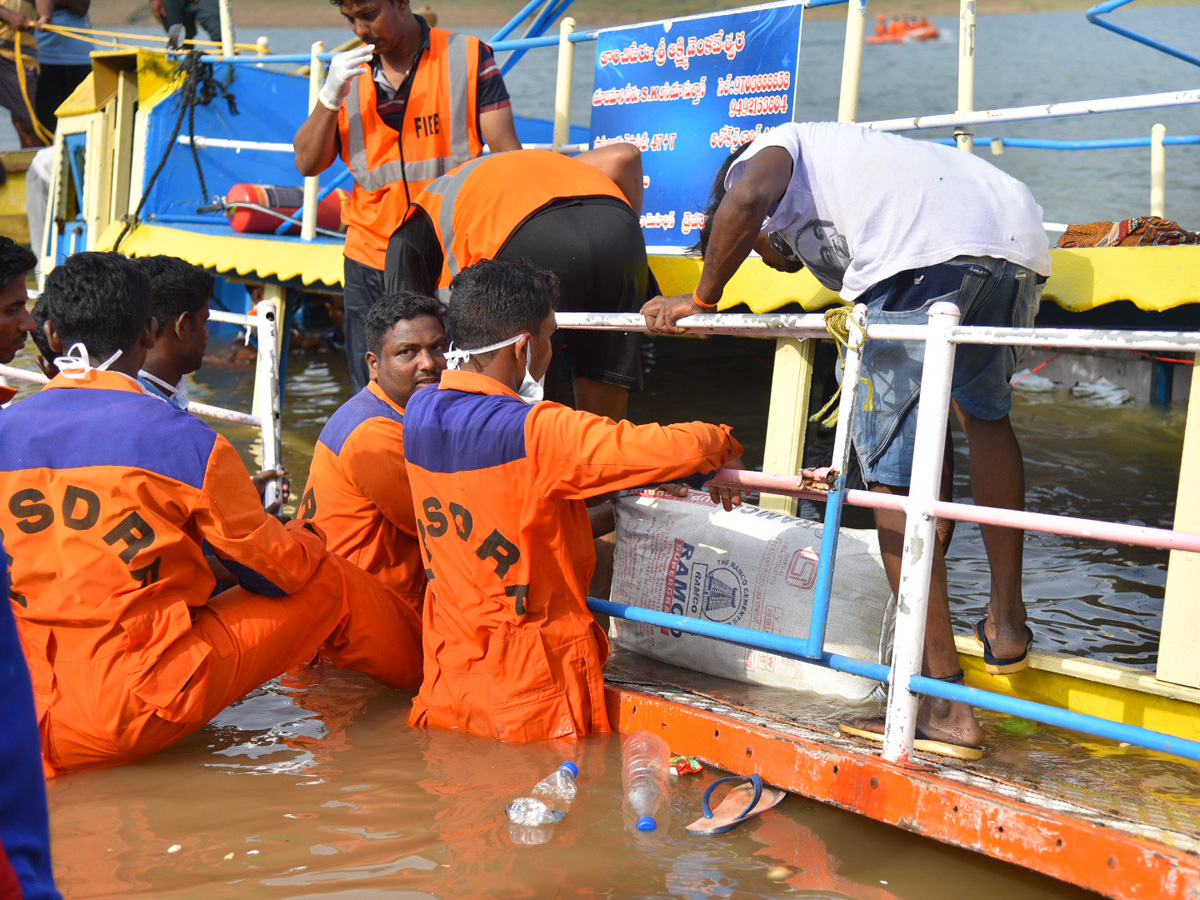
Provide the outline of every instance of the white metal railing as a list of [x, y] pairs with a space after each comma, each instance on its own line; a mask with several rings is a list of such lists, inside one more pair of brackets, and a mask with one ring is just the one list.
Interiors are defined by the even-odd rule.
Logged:
[[[866, 325], [866, 307], [857, 305], [853, 314], [860, 327], [850, 329], [833, 455], [834, 467], [844, 472], [855, 405], [863, 340], [916, 340], [926, 342], [910, 487], [907, 496], [889, 496], [860, 491], [848, 492], [847, 500], [855, 505], [900, 509], [907, 513], [891, 665], [886, 678], [890, 685], [883, 756], [890, 761], [905, 762], [911, 755], [915, 733], [917, 693], [925, 693], [1185, 756], [1200, 760], [1200, 744], [1140, 728], [964, 686], [951, 685], [920, 676], [937, 519], [940, 515], [959, 520], [1200, 553], [1200, 534], [941, 501], [939, 495], [956, 344], [964, 343], [1200, 353], [1200, 333], [1136, 332], [958, 325], [959, 311], [952, 303], [938, 303], [932, 308], [927, 326]], [[677, 323], [693, 333], [812, 338], [826, 336], [821, 315], [744, 315], [724, 313], [686, 317]], [[646, 331], [641, 314], [557, 313], [558, 328]], [[807, 497], [794, 476], [720, 470], [715, 482]], [[793, 656], [851, 672], [865, 664], [811, 649], [811, 631], [807, 650]], [[600, 604], [596, 608], [617, 615], [611, 604]], [[655, 614], [642, 610], [639, 621]]]

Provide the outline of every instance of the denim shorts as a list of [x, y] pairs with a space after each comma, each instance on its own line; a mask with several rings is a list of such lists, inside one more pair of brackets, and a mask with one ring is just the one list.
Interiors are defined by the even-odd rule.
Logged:
[[[868, 306], [868, 323], [884, 325], [924, 325], [931, 305], [940, 301], [954, 302], [961, 312], [961, 324], [1003, 327], [1032, 327], [1045, 280], [1025, 267], [997, 258], [960, 256], [946, 263], [898, 274], [873, 287], [858, 300]], [[924, 347], [924, 342], [870, 340], [863, 346], [863, 374], [873, 385], [873, 409], [865, 412], [866, 386], [861, 384], [853, 431], [853, 445], [866, 482], [905, 487], [910, 483]], [[967, 412], [986, 421], [1006, 417], [1011, 409], [1011, 378], [1029, 348], [959, 343], [956, 347], [951, 396]]]

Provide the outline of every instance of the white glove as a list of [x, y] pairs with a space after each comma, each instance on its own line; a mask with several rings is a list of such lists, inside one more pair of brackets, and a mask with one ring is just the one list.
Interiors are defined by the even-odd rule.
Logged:
[[339, 110], [343, 101], [348, 95], [355, 78], [369, 71], [369, 62], [374, 52], [374, 45], [365, 44], [333, 56], [329, 63], [328, 75], [318, 95], [319, 101], [327, 108], [335, 112]]

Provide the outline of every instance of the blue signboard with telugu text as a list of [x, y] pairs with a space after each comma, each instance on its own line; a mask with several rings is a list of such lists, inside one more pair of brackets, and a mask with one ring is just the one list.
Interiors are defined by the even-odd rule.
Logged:
[[765, 131], [792, 120], [803, 6], [788, 2], [606, 30], [598, 34], [591, 125], [593, 147], [627, 140], [642, 149], [646, 189], [641, 222], [648, 247], [687, 247], [695, 244], [714, 176], [729, 152]]

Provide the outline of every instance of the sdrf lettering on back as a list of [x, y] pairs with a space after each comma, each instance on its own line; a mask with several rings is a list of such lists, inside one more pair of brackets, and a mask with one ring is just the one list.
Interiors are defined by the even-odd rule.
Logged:
[[[473, 516], [470, 509], [454, 501], [445, 506], [439, 498], [430, 496], [421, 501], [419, 508], [422, 515], [416, 522], [422, 547], [428, 561], [432, 562], [433, 554], [431, 544], [433, 540], [449, 535], [452, 530], [457, 539], [470, 544], [474, 528]], [[502, 581], [509, 571], [520, 559], [520, 548], [498, 531], [494, 529], [475, 546], [475, 554], [478, 559], [493, 561], [495, 575]], [[505, 585], [504, 590], [505, 595], [513, 598], [515, 611], [518, 616], [525, 615], [529, 584]]]
[[[10, 498], [7, 508], [16, 520], [16, 528], [26, 534], [38, 534], [55, 524], [56, 510], [45, 494], [35, 487], [16, 491]], [[101, 537], [105, 544], [116, 549], [122, 562], [129, 567], [141, 551], [148, 549], [153, 544], [155, 533], [150, 525], [135, 511], [130, 511]], [[102, 510], [101, 499], [95, 492], [83, 487], [67, 484], [57, 511], [63, 526], [76, 531], [87, 531], [99, 525]], [[147, 565], [129, 571], [130, 576], [145, 586], [158, 580], [162, 556], [158, 556]]]
[[419, 115], [414, 117], [414, 126], [416, 137], [429, 137], [441, 133], [440, 122], [440, 114], [435, 112], [429, 115]]

